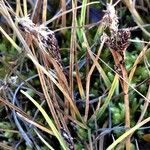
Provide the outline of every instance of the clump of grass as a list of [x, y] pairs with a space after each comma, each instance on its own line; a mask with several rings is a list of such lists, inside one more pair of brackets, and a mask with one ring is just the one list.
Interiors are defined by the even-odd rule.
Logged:
[[[112, 0], [106, 4], [100, 2], [87, 0], [79, 1], [60, 1], [60, 5], [57, 3], [46, 1], [37, 1], [33, 4], [31, 1], [15, 2], [0, 0], [0, 12], [2, 17], [0, 29], [2, 36], [0, 42], [0, 48], [1, 52], [0, 61], [1, 70], [5, 72], [0, 75], [0, 97], [1, 105], [0, 110], [1, 114], [0, 127], [3, 136], [3, 140], [0, 145], [4, 149], [85, 149], [109, 149], [124, 147], [128, 150], [133, 145], [138, 148], [138, 144], [141, 140], [146, 141], [148, 130], [146, 126], [150, 120], [149, 115], [149, 100], [150, 96], [149, 75], [149, 41], [146, 41], [149, 32], [145, 27], [144, 19], [139, 15], [137, 6], [141, 5], [141, 10], [144, 15], [146, 9], [145, 4], [150, 10], [150, 3], [146, 0], [137, 4], [129, 3], [125, 0], [114, 3]], [[99, 22], [91, 23], [89, 17], [93, 15], [96, 11], [95, 7], [106, 11], [100, 11], [100, 18]], [[120, 23], [122, 18], [129, 19], [132, 21], [129, 27], [128, 20], [125, 25]], [[52, 7], [58, 8], [58, 12], [53, 12]], [[60, 42], [57, 38], [59, 32]], [[122, 11], [124, 16], [119, 16]], [[139, 37], [135, 32], [140, 32]], [[145, 126], [143, 131], [140, 126]]]

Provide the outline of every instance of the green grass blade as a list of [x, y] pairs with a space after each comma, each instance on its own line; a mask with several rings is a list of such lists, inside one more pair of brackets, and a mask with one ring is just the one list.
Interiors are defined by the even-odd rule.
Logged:
[[123, 140], [128, 136], [133, 133], [139, 128], [145, 124], [150, 121], [150, 117], [148, 117], [148, 118], [144, 120], [138, 124], [136, 125], [132, 128], [126, 132], [122, 135], [108, 147], [106, 150], [113, 150], [111, 149], [115, 148], [116, 145], [120, 143], [121, 143], [122, 139]]
[[82, 5], [81, 13], [79, 25], [82, 26], [84, 26], [85, 22], [86, 14], [86, 9], [87, 5], [86, 7], [87, 1], [88, 0], [83, 0]]
[[37, 132], [39, 131], [34, 130], [43, 143], [51, 150], [56, 150], [51, 146], [49, 144], [49, 142], [48, 144], [46, 140], [45, 142], [45, 139]]
[[57, 129], [52, 121], [49, 117], [48, 115], [42, 107], [31, 97], [28, 93], [23, 91], [22, 89], [21, 92], [23, 94], [28, 98], [29, 98], [29, 101], [30, 99], [39, 110], [40, 111], [47, 122], [54, 134], [60, 143], [60, 144], [64, 150], [67, 150], [67, 147], [65, 143], [63, 138]]
[[114, 79], [110, 89], [107, 97], [103, 105], [99, 111], [95, 113], [97, 114], [95, 115], [95, 114], [91, 117], [89, 121], [93, 121], [95, 118], [96, 115], [96, 119], [98, 120], [102, 115], [106, 109], [114, 93], [119, 81], [119, 78], [117, 74]]
[[19, 53], [21, 53], [21, 49], [14, 41], [3, 29], [0, 25], [0, 31], [6, 38], [13, 46], [15, 48], [16, 48]]

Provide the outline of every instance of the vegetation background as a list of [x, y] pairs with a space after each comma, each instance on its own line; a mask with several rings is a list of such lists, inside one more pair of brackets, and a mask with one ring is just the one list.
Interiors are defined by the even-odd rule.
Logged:
[[32, 149], [43, 150], [52, 149], [98, 150], [125, 149], [150, 150], [150, 110], [149, 106], [150, 96], [150, 37], [150, 0], [124, 0], [116, 1], [110, 0], [106, 1], [102, 0], [42, 0], [18, 0], [14, 1], [8, 0], [0, 0], [0, 104], [0, 149], [19, 150], [28, 150]]

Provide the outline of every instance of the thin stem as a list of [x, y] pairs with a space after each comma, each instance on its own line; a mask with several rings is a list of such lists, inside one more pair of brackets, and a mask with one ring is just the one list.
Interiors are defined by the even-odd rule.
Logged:
[[[123, 65], [121, 62], [122, 59], [124, 62], [124, 58], [119, 54], [120, 53], [114, 50], [111, 50], [113, 57], [114, 57], [115, 65], [121, 69], [121, 73], [119, 72], [121, 75], [123, 79], [124, 80], [120, 79], [120, 82], [124, 93], [124, 97], [125, 111], [125, 126], [127, 129], [127, 131], [130, 127], [130, 112], [129, 101], [129, 97], [128, 93], [129, 91], [129, 87], [127, 83], [125, 81], [129, 80], [128, 79], [128, 76], [127, 71], [123, 62]], [[130, 137], [128, 137], [126, 141], [126, 150], [130, 150]]]

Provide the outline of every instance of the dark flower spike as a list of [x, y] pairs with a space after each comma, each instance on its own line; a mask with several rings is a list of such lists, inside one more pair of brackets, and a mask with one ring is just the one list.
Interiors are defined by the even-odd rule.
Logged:
[[128, 41], [130, 37], [131, 34], [129, 30], [125, 29], [127, 30], [120, 30], [115, 34], [114, 34], [109, 37], [109, 36], [105, 34], [102, 36], [105, 36], [106, 42], [105, 42], [107, 46], [111, 49], [119, 52], [121, 51], [125, 51], [129, 44], [129, 41]]
[[116, 3], [117, 5], [120, 0], [118, 0], [114, 5], [110, 4], [107, 4], [107, 10], [105, 11], [105, 15], [103, 17], [102, 22], [105, 27], [109, 28], [110, 32], [110, 36], [109, 36], [105, 33], [102, 35], [101, 40], [102, 41], [105, 37], [105, 42], [108, 47], [113, 50], [120, 52], [121, 56], [123, 52], [120, 51], [125, 51], [128, 46], [129, 42], [128, 44], [128, 40], [130, 37], [130, 33], [129, 29], [120, 29], [120, 30], [118, 29], [119, 23], [117, 13], [115, 9]]
[[43, 25], [43, 24], [39, 26], [36, 26], [29, 17], [29, 16], [25, 17], [21, 17], [23, 18], [16, 17], [16, 19], [18, 22], [19, 26], [21, 26], [21, 27], [25, 32], [30, 33], [33, 37], [35, 39], [39, 42], [39, 46], [42, 50], [46, 50], [58, 63], [61, 67], [61, 57], [60, 55], [58, 43], [56, 38], [54, 32], [49, 29], [47, 29], [49, 28]]
[[34, 30], [35, 26], [35, 25], [29, 17], [29, 15], [26, 17], [21, 17], [23, 18], [16, 17], [16, 19], [18, 23], [19, 27], [22, 27], [20, 28], [27, 32], [30, 33], [35, 32], [35, 28]]

